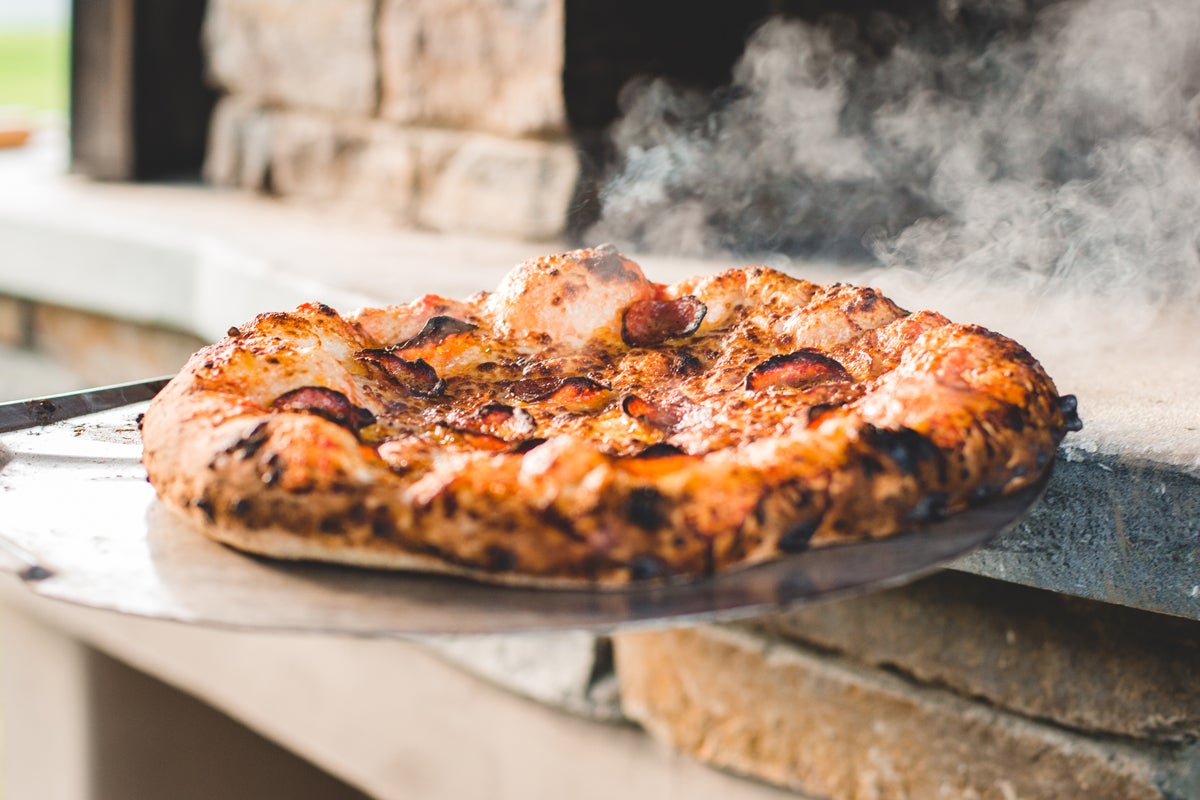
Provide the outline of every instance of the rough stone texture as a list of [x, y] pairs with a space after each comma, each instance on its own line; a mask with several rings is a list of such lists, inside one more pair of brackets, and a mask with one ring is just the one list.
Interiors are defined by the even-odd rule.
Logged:
[[264, 103], [367, 115], [374, 112], [378, 103], [378, 70], [374, 29], [376, 0], [211, 0], [205, 22], [204, 37], [210, 75], [216, 84]]
[[0, 296], [0, 345], [25, 346], [27, 336], [28, 302], [20, 299], [8, 296]]
[[58, 306], [39, 304], [34, 308], [32, 346], [34, 350], [80, 378], [84, 385], [99, 385], [141, 379], [176, 372], [188, 357], [204, 343], [192, 335], [121, 321]]
[[214, 183], [275, 192], [281, 196], [313, 201], [368, 217], [445, 232], [503, 236], [532, 240], [552, 240], [563, 233], [578, 171], [574, 150], [564, 143], [509, 139], [447, 130], [407, 128], [380, 120], [339, 119], [311, 112], [269, 110], [232, 96], [220, 102], [213, 123], [213, 140], [205, 175]]
[[513, 235], [532, 240], [547, 240], [559, 237], [565, 231], [567, 211], [577, 178], [578, 163], [574, 152], [568, 145], [470, 136], [456, 149], [419, 198], [418, 219], [422, 225], [438, 231], [493, 235]]
[[1194, 776], [1176, 770], [1175, 751], [1096, 742], [974, 703], [944, 691], [919, 688], [891, 675], [862, 669], [748, 632], [721, 628], [699, 628], [616, 636], [616, 661], [624, 710], [657, 737], [710, 764], [817, 796], [841, 800], [889, 800], [893, 798], [977, 798], [981, 800], [1076, 798], [1127, 800], [1168, 797], [1166, 785], [1180, 797], [1197, 796]]
[[382, 111], [387, 118], [410, 124], [481, 130], [510, 135], [543, 135], [565, 131], [565, 110], [562, 86], [564, 44], [562, 0], [383, 0], [380, 18], [380, 43]]
[[1200, 664], [1200, 623], [1060, 595], [948, 571], [906, 587], [789, 612], [757, 623], [764, 629], [845, 654], [860, 662], [899, 671], [923, 683], [943, 686], [1026, 715], [1046, 718], [1064, 726], [1123, 735], [1171, 740], [1200, 735], [1200, 688], [1195, 681], [1196, 665]]
[[[1200, 475], [1142, 457], [1073, 452], [1065, 459], [1061, 453], [1043, 499], [1015, 530], [954, 564], [955, 568], [990, 577], [1122, 605], [1200, 620]], [[1148, 408], [1155, 409], [1168, 402], [1157, 398]], [[1172, 391], [1183, 393], [1182, 387], [1172, 387]]]

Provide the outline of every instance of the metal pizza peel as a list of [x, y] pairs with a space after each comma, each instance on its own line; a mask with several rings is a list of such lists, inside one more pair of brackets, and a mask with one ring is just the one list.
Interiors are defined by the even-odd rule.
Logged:
[[278, 562], [243, 554], [205, 538], [195, 527], [157, 500], [141, 465], [141, 443], [135, 420], [145, 402], [79, 416], [46, 418], [47, 408], [95, 408], [150, 397], [163, 383], [159, 380], [0, 406], [0, 438], [0, 567], [18, 577], [29, 590], [47, 598], [139, 616], [236, 629], [316, 632], [378, 637], [414, 634], [454, 634], [583, 629], [602, 631], [742, 619], [849, 594], [892, 586], [917, 578], [1005, 533], [1020, 521], [1041, 496], [1050, 472], [1034, 486], [893, 538], [814, 549], [765, 564], [687, 582], [618, 590], [554, 590], [499, 587], [451, 577], [378, 571], [333, 565]]

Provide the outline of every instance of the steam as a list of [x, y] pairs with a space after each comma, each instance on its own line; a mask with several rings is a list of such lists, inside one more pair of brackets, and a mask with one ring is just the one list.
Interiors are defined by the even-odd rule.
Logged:
[[946, 287], [977, 285], [981, 278], [1025, 294], [1044, 295], [1069, 288], [1076, 294], [1138, 301], [1153, 310], [1169, 299], [1200, 300], [1200, 4], [1190, 0], [1091, 0], [1047, 5], [1039, 10], [1020, 0], [943, 2], [940, 12], [921, 26], [878, 14], [862, 27], [774, 19], [753, 33], [730, 87], [713, 97], [679, 91], [658, 80], [628, 88], [622, 99], [625, 114], [613, 132], [622, 161], [604, 189], [601, 219], [591, 237], [686, 255], [777, 252], [875, 262], [893, 274], [910, 274]]

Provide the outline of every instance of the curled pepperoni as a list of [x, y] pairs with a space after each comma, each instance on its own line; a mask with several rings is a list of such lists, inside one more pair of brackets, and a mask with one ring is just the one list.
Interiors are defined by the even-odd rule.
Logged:
[[437, 345], [452, 336], [475, 330], [478, 326], [456, 318], [445, 315], [437, 315], [428, 319], [420, 331], [414, 336], [394, 349], [401, 351], [412, 349], [418, 349], [433, 345]]
[[527, 410], [493, 402], [485, 405], [471, 413], [460, 413], [452, 415], [448, 422], [449, 426], [460, 433], [492, 437], [503, 441], [507, 445], [531, 437], [537, 430], [536, 420]]
[[652, 346], [668, 340], [690, 336], [698, 329], [706, 314], [708, 308], [694, 296], [687, 295], [671, 300], [644, 300], [633, 303], [625, 312], [622, 322], [622, 338], [626, 344], [632, 347]]
[[675, 406], [662, 404], [654, 404], [636, 395], [631, 394], [625, 397], [622, 402], [622, 410], [628, 415], [652, 427], [664, 430], [672, 429], [683, 420], [683, 410]]
[[779, 386], [797, 389], [804, 389], [823, 383], [838, 381], [852, 381], [853, 379], [840, 363], [814, 349], [804, 348], [793, 353], [773, 356], [753, 368], [747, 376], [745, 386], [747, 390], [758, 391], [775, 386]]
[[611, 388], [588, 377], [575, 376], [564, 379], [556, 378], [524, 379], [516, 382], [510, 386], [509, 393], [516, 399], [526, 402], [546, 401], [572, 411], [581, 411], [594, 410], [607, 403], [611, 396]]
[[314, 414], [351, 430], [356, 431], [375, 422], [375, 416], [368, 410], [354, 405], [343, 393], [329, 388], [314, 386], [307, 386], [286, 393], [278, 397], [272, 404], [272, 408], [282, 411]]
[[355, 356], [360, 360], [374, 365], [379, 368], [393, 380], [414, 395], [422, 397], [437, 397], [444, 393], [446, 383], [439, 377], [433, 367], [422, 359], [406, 360], [387, 350], [360, 350]]

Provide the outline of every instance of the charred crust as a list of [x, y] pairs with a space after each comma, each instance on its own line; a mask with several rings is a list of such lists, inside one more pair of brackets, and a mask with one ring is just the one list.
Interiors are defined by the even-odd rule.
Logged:
[[703, 371], [703, 363], [698, 357], [690, 352], [684, 350], [680, 350], [675, 353], [670, 366], [670, 370], [673, 375], [677, 377], [688, 377], [699, 374]]
[[518, 565], [518, 559], [515, 553], [510, 549], [497, 544], [490, 544], [485, 548], [483, 565], [485, 569], [494, 572], [510, 572]]
[[1071, 394], [1060, 397], [1058, 402], [1060, 411], [1063, 417], [1063, 430], [1066, 432], [1077, 432], [1083, 429], [1083, 423], [1078, 414], [1078, 404], [1076, 396]]
[[535, 437], [518, 442], [512, 446], [509, 452], [514, 454], [523, 455], [545, 443], [548, 439], [544, 438]]
[[603, 244], [593, 249], [580, 259], [581, 263], [588, 269], [590, 273], [605, 281], [624, 279], [631, 277], [619, 252], [616, 247], [610, 244]]
[[249, 459], [257, 453], [269, 438], [270, 433], [268, 421], [261, 421], [245, 435], [239, 438], [223, 452], [240, 459]]
[[909, 521], [918, 522], [934, 521], [945, 518], [948, 498], [947, 494], [940, 492], [930, 492], [920, 497], [908, 516]]
[[579, 542], [586, 542], [586, 538], [578, 531], [574, 522], [568, 517], [564, 515], [552, 504], [537, 511], [537, 516], [540, 521], [563, 534], [566, 538]]
[[338, 312], [327, 304], [320, 302], [316, 302], [311, 306], [320, 314], [329, 317], [338, 317]]
[[625, 515], [630, 522], [643, 530], [652, 532], [660, 529], [669, 522], [669, 509], [666, 497], [657, 489], [653, 487], [645, 486], [635, 488], [630, 491], [625, 503]]
[[638, 582], [662, 579], [669, 577], [671, 573], [669, 566], [661, 559], [653, 555], [645, 554], [634, 557], [628, 564], [629, 577], [633, 581]]
[[887, 458], [905, 475], [915, 475], [923, 464], [940, 459], [941, 451], [930, 438], [911, 428], [905, 427], [890, 429], [867, 425], [864, 431], [864, 440], [868, 445]]
[[659, 442], [649, 446], [632, 456], [637, 459], [652, 459], [672, 457], [686, 454], [685, 451], [673, 444], [665, 442]]
[[211, 500], [203, 496], [195, 499], [194, 506], [203, 513], [206, 518], [211, 522], [215, 520], [215, 509]]
[[814, 520], [803, 520], [788, 527], [780, 536], [778, 540], [778, 547], [780, 551], [791, 554], [802, 552], [809, 549], [812, 539], [820, 525], [820, 519]]
[[232, 338], [236, 338], [240, 337], [241, 333], [240, 329], [232, 326], [228, 328], [226, 333], [228, 337]]

